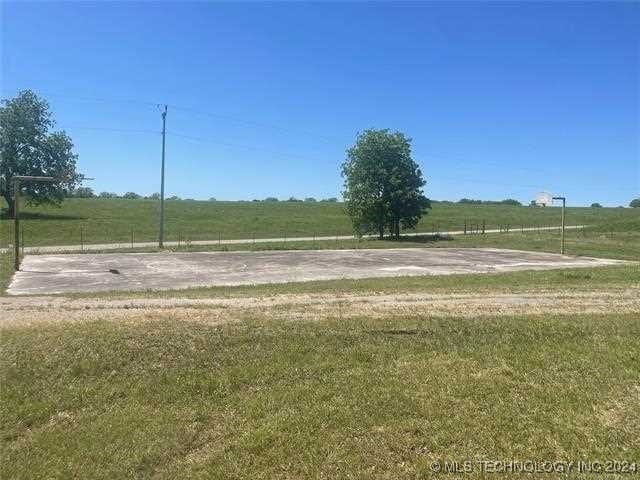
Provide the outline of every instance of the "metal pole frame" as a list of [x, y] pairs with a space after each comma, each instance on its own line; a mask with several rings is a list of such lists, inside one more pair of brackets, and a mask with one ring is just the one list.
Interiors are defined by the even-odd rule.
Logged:
[[20, 231], [19, 208], [19, 201], [21, 182], [34, 182], [53, 183], [59, 181], [59, 180], [53, 177], [39, 176], [25, 176], [19, 175], [17, 176], [13, 176], [10, 180], [13, 186], [14, 194], [14, 270], [19, 272], [20, 264]]
[[566, 197], [552, 197], [552, 200], [562, 200], [562, 204], [561, 225], [561, 246], [560, 253], [563, 254], [565, 253], [565, 213], [566, 201]]

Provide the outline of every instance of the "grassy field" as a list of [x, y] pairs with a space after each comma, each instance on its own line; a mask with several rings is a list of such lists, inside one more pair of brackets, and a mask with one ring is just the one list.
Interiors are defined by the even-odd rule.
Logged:
[[[167, 315], [136, 323], [100, 321], [24, 326], [3, 326], [1, 354], [2, 478], [90, 478], [94, 479], [145, 478], [436, 478], [431, 462], [505, 459], [528, 460], [640, 460], [640, 323], [636, 314], [455, 318], [433, 318], [422, 312], [403, 318], [383, 319], [359, 318], [346, 322], [331, 317], [316, 321], [275, 322], [251, 317], [229, 324], [176, 321]], [[477, 465], [472, 477], [481, 478]]]
[[[345, 235], [353, 233], [342, 203], [247, 202], [167, 201], [166, 206], [166, 240], [197, 240], [284, 237], [323, 235]], [[82, 241], [88, 243], [130, 242], [133, 234], [135, 241], [153, 241], [157, 239], [158, 201], [115, 199], [67, 199], [60, 208], [52, 206], [24, 209], [24, 243], [29, 246], [78, 244]], [[442, 203], [434, 203], [433, 208], [423, 220], [416, 230], [422, 232], [462, 230], [465, 223], [482, 226], [483, 220], [487, 229], [508, 225], [512, 228], [555, 225], [560, 224], [560, 210], [556, 208], [536, 208], [493, 205], [465, 205]], [[639, 209], [619, 208], [568, 208], [567, 225], [585, 224], [596, 225], [626, 222], [640, 217]], [[12, 242], [12, 222], [4, 216], [0, 221], [0, 248]]]
[[[56, 306], [0, 311], [0, 427], [2, 437], [0, 478], [157, 478], [284, 478], [438, 478], [432, 463], [490, 460], [640, 460], [640, 325], [638, 312], [618, 308], [621, 297], [635, 299], [640, 285], [640, 264], [626, 266], [491, 274], [372, 279], [73, 296]], [[440, 217], [450, 228], [470, 213], [512, 225], [511, 233], [446, 237], [429, 235], [395, 242], [386, 240], [301, 242], [212, 246], [208, 249], [311, 248], [467, 247], [477, 246], [557, 251], [560, 237], [554, 232], [519, 232], [516, 224], [553, 224], [559, 210], [437, 204], [427, 222]], [[285, 224], [329, 234], [339, 224], [349, 234], [349, 226], [339, 204], [237, 204], [194, 202], [204, 212], [185, 227], [229, 224], [239, 238], [249, 236], [243, 226], [263, 210], [258, 224], [274, 237]], [[568, 253], [640, 260], [640, 217], [631, 209], [572, 209], [568, 223], [588, 223], [591, 228], [567, 233]], [[70, 207], [86, 208], [82, 218], [51, 219], [46, 215], [28, 220], [27, 227], [74, 244], [73, 230], [99, 214], [98, 201], [73, 200], [57, 213], [79, 217]], [[124, 224], [136, 222], [152, 236], [155, 226], [152, 205], [143, 201], [105, 200], [112, 217], [107, 228], [125, 235]], [[519, 300], [538, 297], [548, 304], [527, 306], [524, 314], [483, 307], [456, 296], [468, 294], [485, 306], [490, 296], [515, 295], [503, 308], [518, 308]], [[444, 295], [448, 313], [407, 302], [406, 295]], [[11, 274], [11, 254], [0, 255], [0, 290]], [[179, 300], [238, 302], [215, 307], [205, 304], [181, 306]], [[302, 303], [266, 305], [266, 298], [291, 298]], [[312, 295], [329, 295], [335, 303], [310, 302]], [[135, 302], [162, 301], [164, 306], [133, 306]], [[389, 294], [388, 303], [374, 307], [368, 303]], [[143, 218], [138, 205], [149, 207], [150, 219]], [[470, 478], [484, 478], [477, 463]], [[118, 218], [114, 201], [127, 207]], [[68, 302], [88, 303], [66, 310]], [[600, 304], [597, 314], [584, 308]], [[491, 474], [491, 478], [508, 478], [512, 475]]]

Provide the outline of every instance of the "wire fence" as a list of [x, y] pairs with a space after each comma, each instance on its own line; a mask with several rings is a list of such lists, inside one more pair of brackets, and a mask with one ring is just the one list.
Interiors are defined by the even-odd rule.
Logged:
[[[157, 245], [157, 235], [146, 228], [136, 229], [136, 225], [109, 222], [102, 225], [98, 222], [88, 222], [66, 229], [58, 235], [55, 231], [43, 232], [37, 222], [21, 222], [20, 243], [22, 250], [58, 246], [81, 251], [94, 250], [101, 245], [104, 249], [115, 248], [142, 248]], [[291, 227], [292, 228], [272, 229], [266, 232], [258, 230], [243, 233], [231, 232], [221, 229], [214, 231], [172, 228], [165, 232], [164, 245], [173, 248], [188, 248], [198, 244], [222, 247], [231, 244], [251, 244], [307, 242], [313, 244], [320, 242], [335, 241], [361, 242], [377, 239], [377, 235], [355, 236], [351, 232], [336, 228], [332, 233], [325, 228], [312, 231]], [[560, 235], [562, 229], [558, 224], [542, 223], [490, 223], [483, 219], [469, 219], [458, 225], [448, 222], [444, 224], [436, 222], [422, 224], [418, 230], [406, 230], [401, 233], [401, 240], [431, 242], [446, 239], [453, 236], [477, 236], [501, 234], [540, 235]], [[597, 235], [613, 237], [615, 232], [596, 232], [581, 226], [567, 226], [566, 234], [585, 237]], [[7, 240], [1, 248], [13, 247], [14, 229], [13, 222], [4, 236]], [[393, 237], [388, 234], [383, 238], [389, 241]]]

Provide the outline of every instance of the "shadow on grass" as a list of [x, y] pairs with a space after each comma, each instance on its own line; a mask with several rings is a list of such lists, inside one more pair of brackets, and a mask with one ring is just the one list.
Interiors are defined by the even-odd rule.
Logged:
[[452, 236], [439, 234], [435, 234], [431, 235], [404, 236], [401, 236], [399, 240], [391, 239], [388, 240], [397, 241], [401, 243], [433, 243], [447, 241], [452, 241], [454, 240]]
[[[58, 214], [52, 213], [28, 212], [20, 212], [20, 219], [23, 220], [86, 220], [87, 217], [75, 215]], [[13, 220], [13, 217], [9, 216], [9, 212], [7, 208], [3, 208], [0, 212], [0, 220]]]

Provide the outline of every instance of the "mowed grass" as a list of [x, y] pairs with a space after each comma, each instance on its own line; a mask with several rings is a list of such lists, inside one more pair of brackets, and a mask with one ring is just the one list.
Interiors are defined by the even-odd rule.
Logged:
[[640, 323], [637, 315], [596, 315], [457, 318], [431, 318], [423, 312], [407, 318], [303, 321], [276, 322], [247, 317], [240, 323], [216, 325], [154, 318], [145, 323], [103, 322], [4, 327], [2, 332], [0, 409], [3, 446], [0, 477], [16, 479], [53, 478], [207, 478], [431, 478], [430, 463], [435, 460], [450, 461], [511, 459], [528, 460], [640, 460]]
[[[352, 227], [341, 203], [319, 202], [238, 202], [166, 201], [165, 240], [197, 240], [288, 237], [322, 235], [327, 236], [352, 234]], [[26, 207], [22, 210], [25, 219], [23, 223], [24, 243], [28, 246], [79, 244], [124, 242], [137, 241], [156, 241], [158, 225], [158, 202], [149, 200], [106, 199], [66, 199], [60, 208], [54, 206]], [[496, 205], [470, 205], [443, 203], [434, 203], [432, 208], [415, 230], [421, 232], [445, 232], [451, 230], [463, 230], [466, 221], [468, 227], [481, 228], [483, 221], [487, 229], [509, 226], [513, 229], [524, 227], [560, 225], [560, 208], [537, 208]], [[567, 225], [586, 224], [595, 225], [632, 220], [640, 216], [638, 209], [620, 208], [568, 208], [567, 213]], [[5, 217], [0, 218], [0, 247], [12, 243], [12, 222]]]
[[12, 274], [14, 273], [13, 256], [11, 253], [0, 253], [0, 295], [4, 294], [5, 290], [8, 286], [10, 282]]

